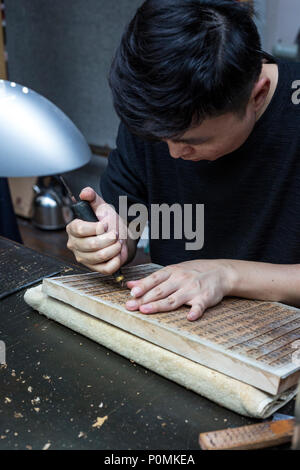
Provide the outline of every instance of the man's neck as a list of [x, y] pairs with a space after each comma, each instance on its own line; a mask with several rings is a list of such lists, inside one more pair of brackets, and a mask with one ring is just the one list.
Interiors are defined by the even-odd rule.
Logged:
[[261, 75], [270, 79], [270, 88], [264, 104], [257, 114], [256, 119], [256, 121], [261, 117], [266, 110], [268, 106], [271, 101], [276, 89], [278, 82], [279, 73], [278, 70], [278, 65], [276, 64], [263, 64], [262, 69]]

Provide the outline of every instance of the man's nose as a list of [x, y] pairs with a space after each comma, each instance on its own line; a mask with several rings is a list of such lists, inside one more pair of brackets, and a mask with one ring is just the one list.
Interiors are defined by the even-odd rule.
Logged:
[[179, 143], [175, 143], [170, 141], [167, 141], [167, 143], [169, 148], [169, 152], [172, 157], [178, 159], [178, 158], [187, 156], [192, 153], [192, 147], [186, 144]]

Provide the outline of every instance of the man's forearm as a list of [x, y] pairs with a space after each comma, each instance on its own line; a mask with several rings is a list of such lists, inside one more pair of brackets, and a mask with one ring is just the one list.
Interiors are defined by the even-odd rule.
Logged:
[[229, 295], [253, 299], [276, 301], [300, 307], [300, 265], [281, 265], [268, 263], [234, 260], [223, 260], [228, 270], [231, 281], [231, 287]]

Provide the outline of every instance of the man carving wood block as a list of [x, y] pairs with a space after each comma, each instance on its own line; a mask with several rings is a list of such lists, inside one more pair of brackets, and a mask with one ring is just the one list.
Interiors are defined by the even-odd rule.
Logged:
[[215, 305], [228, 295], [256, 299], [277, 301], [300, 306], [300, 112], [299, 97], [300, 64], [278, 61], [262, 51], [257, 29], [246, 7], [232, 0], [148, 0], [138, 10], [123, 35], [112, 65], [109, 78], [115, 108], [121, 121], [116, 148], [110, 155], [107, 170], [101, 180], [102, 198], [89, 187], [81, 192], [81, 199], [89, 201], [99, 220], [93, 223], [74, 220], [66, 227], [69, 237], [68, 246], [74, 253], [77, 260], [93, 270], [106, 274], [113, 273], [134, 257], [137, 240], [129, 226], [135, 217], [129, 214], [127, 221], [119, 216], [119, 196], [127, 196], [128, 211], [137, 203], [148, 208], [150, 233], [152, 228], [151, 207], [155, 204], [179, 205], [184, 211], [184, 205], [204, 206], [204, 240], [199, 249], [187, 249], [184, 229], [181, 238], [177, 236], [178, 220], [175, 216], [167, 238], [158, 230], [158, 237], [150, 238], [151, 260], [165, 267], [145, 278], [128, 282], [133, 298], [127, 304], [127, 308], [148, 314], [172, 310], [184, 304], [191, 306], [187, 316], [189, 320], [199, 319], [208, 307]]

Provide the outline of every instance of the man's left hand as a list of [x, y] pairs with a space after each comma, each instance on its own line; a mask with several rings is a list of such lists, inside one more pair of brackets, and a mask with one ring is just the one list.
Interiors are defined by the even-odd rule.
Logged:
[[219, 303], [225, 295], [230, 295], [233, 282], [234, 274], [231, 265], [224, 260], [195, 260], [167, 266], [142, 279], [127, 282], [127, 287], [131, 289], [131, 295], [135, 298], [126, 302], [126, 309], [133, 311], [138, 310], [145, 314], [149, 314], [174, 310], [183, 305], [188, 305], [192, 307], [187, 314], [187, 319], [191, 321], [199, 319], [208, 307], [211, 307]]

